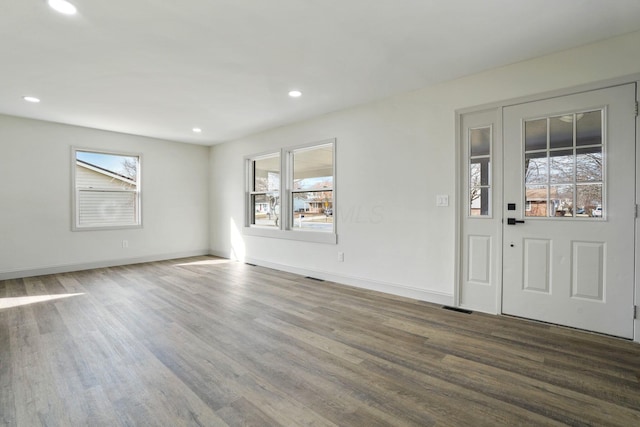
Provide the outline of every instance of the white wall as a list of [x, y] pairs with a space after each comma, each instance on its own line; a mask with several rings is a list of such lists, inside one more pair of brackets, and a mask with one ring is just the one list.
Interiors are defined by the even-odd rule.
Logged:
[[[455, 110], [482, 104], [590, 83], [640, 72], [640, 32], [626, 36], [493, 70], [352, 109], [342, 111], [213, 147], [210, 160], [211, 172], [210, 240], [212, 253], [244, 259], [255, 263], [436, 302], [451, 303], [454, 290], [456, 201]], [[287, 146], [317, 141], [337, 137], [337, 245], [307, 243], [243, 235], [243, 156]], [[435, 207], [437, 194], [449, 195], [450, 207]], [[337, 251], [345, 252], [345, 262], [337, 262]]]
[[[183, 255], [208, 253], [208, 162], [209, 148], [148, 138], [0, 115], [0, 279], [90, 267], [173, 257]], [[142, 204], [143, 228], [123, 230], [71, 231], [71, 145], [92, 149], [142, 153]], [[128, 248], [122, 248], [122, 240], [128, 240]]]

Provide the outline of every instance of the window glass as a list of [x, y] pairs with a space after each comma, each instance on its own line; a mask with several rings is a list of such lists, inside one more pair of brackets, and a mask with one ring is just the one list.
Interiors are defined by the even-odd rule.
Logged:
[[266, 192], [271, 191], [279, 191], [280, 185], [280, 157], [277, 156], [266, 158], [258, 159], [253, 162], [254, 170], [254, 191]]
[[333, 146], [331, 144], [319, 147], [315, 147], [293, 151], [293, 190], [316, 190], [319, 188], [327, 188], [331, 189], [333, 186]]
[[574, 154], [573, 150], [559, 150], [549, 152], [549, 166], [550, 174], [549, 178], [551, 183], [573, 183], [574, 177]]
[[482, 127], [469, 130], [469, 163], [468, 167], [469, 179], [468, 185], [469, 191], [469, 216], [489, 216], [491, 203], [490, 199], [491, 195], [491, 127]]
[[551, 149], [559, 148], [572, 147], [573, 145], [573, 115], [566, 115], [562, 116], [549, 118], [549, 144]]
[[93, 229], [100, 228], [138, 226], [141, 224], [140, 199], [140, 156], [134, 155], [78, 150], [74, 150], [73, 155], [74, 159], [74, 229]]
[[604, 164], [602, 130], [603, 110], [587, 112], [580, 112], [540, 119], [525, 121], [525, 166], [525, 201], [527, 205], [526, 216], [543, 217], [603, 218]]
[[470, 153], [472, 157], [481, 156], [490, 156], [491, 138], [491, 127], [484, 127], [486, 128], [471, 129], [470, 134]]
[[602, 184], [586, 184], [577, 186], [577, 203], [578, 209], [576, 210], [577, 216], [596, 217], [602, 217]]
[[576, 114], [577, 123], [576, 121], [576, 146], [597, 145], [602, 145], [602, 110], [594, 111]]
[[490, 166], [490, 158], [480, 158], [478, 159], [471, 159], [470, 166], [470, 176], [471, 184], [472, 188], [489, 185], [489, 175], [488, 171]]
[[602, 151], [602, 147], [592, 147], [590, 148], [581, 148], [576, 150], [576, 178], [578, 182], [601, 182], [603, 177], [602, 168], [603, 164]]
[[535, 152], [533, 153], [525, 153], [525, 184], [530, 184], [547, 183], [549, 176], [547, 152]]
[[569, 217], [573, 216], [574, 185], [551, 185], [549, 193], [550, 195], [550, 206], [551, 206], [549, 214], [558, 217]]
[[547, 119], [540, 119], [536, 120], [525, 121], [525, 151], [539, 150], [543, 150], [547, 148]]

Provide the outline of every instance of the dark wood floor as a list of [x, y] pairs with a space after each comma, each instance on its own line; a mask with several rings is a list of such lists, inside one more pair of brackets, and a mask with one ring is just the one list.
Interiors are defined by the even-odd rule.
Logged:
[[0, 340], [0, 421], [9, 426], [107, 426], [130, 425], [178, 426], [253, 425], [318, 426], [543, 425], [640, 426], [640, 344], [516, 319], [449, 311], [435, 305], [314, 280], [290, 274], [209, 257], [193, 258], [0, 282]]

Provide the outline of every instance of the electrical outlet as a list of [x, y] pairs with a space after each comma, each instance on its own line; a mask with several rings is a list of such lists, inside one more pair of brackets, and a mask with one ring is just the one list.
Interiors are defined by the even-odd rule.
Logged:
[[128, 240], [122, 240], [122, 248], [127, 248], [129, 247]]
[[344, 252], [338, 252], [338, 262], [344, 262]]
[[441, 207], [445, 207], [449, 206], [449, 200], [448, 195], [437, 195], [436, 198], [436, 206]]

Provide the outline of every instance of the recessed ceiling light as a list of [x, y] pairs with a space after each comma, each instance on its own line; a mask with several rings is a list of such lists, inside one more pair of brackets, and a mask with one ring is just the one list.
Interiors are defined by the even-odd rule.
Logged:
[[40, 101], [40, 99], [32, 96], [23, 96], [23, 100], [27, 101], [28, 102], [35, 103], [39, 103]]
[[77, 13], [76, 7], [72, 4], [65, 0], [48, 0], [48, 5], [53, 9], [60, 13], [68, 15], [73, 15]]
[[302, 92], [298, 90], [292, 90], [287, 94], [291, 97], [296, 98], [301, 96], [302, 94]]
[[191, 130], [195, 133], [201, 133], [202, 131], [202, 129], [200, 128], [195, 127]]

